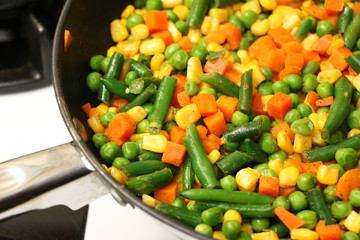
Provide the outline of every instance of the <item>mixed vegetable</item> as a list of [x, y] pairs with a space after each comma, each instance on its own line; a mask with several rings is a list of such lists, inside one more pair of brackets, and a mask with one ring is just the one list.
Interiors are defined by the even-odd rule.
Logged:
[[90, 59], [91, 72], [86, 79], [89, 90], [98, 94], [99, 106], [84, 104], [83, 109], [88, 117], [88, 123], [94, 134], [92, 138], [95, 147], [99, 149], [103, 165], [116, 180], [141, 197], [146, 204], [186, 225], [193, 227], [195, 231], [219, 239], [289, 239], [360, 240], [360, 173], [358, 152], [360, 145], [360, 4], [341, 0], [312, 1], [268, 0], [136, 0], [133, 5], [128, 5], [121, 14], [121, 19], [114, 19], [109, 26], [114, 45], [110, 47], [105, 56], [99, 54]]

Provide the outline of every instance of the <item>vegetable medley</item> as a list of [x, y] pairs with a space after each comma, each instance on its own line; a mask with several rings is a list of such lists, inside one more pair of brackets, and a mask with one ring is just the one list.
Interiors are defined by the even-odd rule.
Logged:
[[360, 4], [339, 0], [311, 1], [267, 0], [136, 0], [133, 5], [128, 5], [121, 14], [121, 19], [111, 21], [110, 30], [114, 45], [109, 48], [105, 57], [100, 53], [89, 60], [92, 71], [86, 79], [89, 89], [98, 95], [99, 105], [84, 104], [83, 109], [88, 117], [88, 123], [94, 134], [92, 139], [103, 161], [103, 165], [116, 180], [141, 197], [146, 204], [186, 225], [193, 227], [195, 231], [219, 239], [275, 239], [284, 238], [313, 240], [358, 240], [360, 231], [360, 172], [358, 151], [360, 147], [360, 36]]

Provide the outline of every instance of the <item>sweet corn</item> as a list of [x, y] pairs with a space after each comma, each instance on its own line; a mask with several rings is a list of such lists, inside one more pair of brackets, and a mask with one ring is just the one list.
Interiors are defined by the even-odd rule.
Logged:
[[244, 50], [238, 50], [237, 52], [237, 56], [239, 57], [242, 64], [246, 64], [250, 62], [252, 59], [253, 58], [249, 55], [248, 51]]
[[312, 132], [311, 137], [313, 145], [322, 146], [326, 146], [326, 141], [321, 137], [321, 133], [319, 129], [314, 129], [313, 134]]
[[144, 16], [144, 11], [141, 9], [135, 9], [134, 13], [137, 14]]
[[112, 21], [110, 25], [110, 31], [112, 39], [115, 42], [119, 42], [124, 40], [129, 37], [129, 33], [127, 29], [126, 25], [122, 24], [122, 23], [120, 19], [116, 19]]
[[212, 18], [208, 16], [205, 16], [201, 25], [200, 30], [203, 35], [207, 35], [210, 32], [211, 28]]
[[337, 183], [339, 174], [339, 169], [337, 168], [330, 168], [325, 165], [321, 165], [318, 169], [317, 174], [317, 178], [320, 183], [328, 185], [333, 185]]
[[211, 8], [209, 11], [209, 16], [214, 19], [218, 19], [220, 23], [221, 23], [227, 20], [228, 16], [227, 10], [226, 9], [216, 8]]
[[108, 112], [112, 112], [116, 113], [120, 110], [116, 107], [109, 107], [108, 110]]
[[198, 84], [199, 90], [199, 92], [204, 89], [207, 88], [212, 88], [212, 86], [204, 82], [200, 82], [199, 86]]
[[126, 41], [122, 41], [117, 44], [117, 46], [122, 54], [124, 55], [124, 57], [130, 58], [134, 58], [134, 57], [137, 53], [138, 55], [139, 49], [141, 42], [140, 40], [128, 40]]
[[360, 129], [351, 129], [348, 133], [347, 138], [349, 138], [356, 135], [360, 134]]
[[170, 138], [169, 134], [166, 132], [168, 131], [162, 130], [159, 132], [159, 136], [160, 135], [164, 136], [168, 141]]
[[235, 12], [241, 10], [241, 8], [243, 4], [243, 2], [238, 2], [233, 4], [232, 3], [231, 7], [234, 13]]
[[111, 57], [112, 56], [114, 52], [120, 52], [121, 54], [121, 51], [119, 47], [115, 46], [111, 46], [107, 51], [107, 57]]
[[175, 116], [175, 120], [179, 127], [183, 129], [186, 129], [186, 126], [191, 125], [189, 124], [195, 123], [199, 120], [201, 116], [195, 104], [190, 104], [186, 106], [177, 111]]
[[162, 39], [158, 38], [153, 38], [155, 39], [148, 40], [144, 42], [140, 45], [140, 53], [142, 53], [148, 55], [154, 55], [158, 53], [162, 53], [165, 51], [166, 45], [165, 47], [165, 43]]
[[102, 103], [100, 104], [95, 108], [98, 110], [98, 111], [100, 115], [101, 116], [108, 111], [108, 107], [109, 108], [107, 104], [106, 103]]
[[302, 3], [302, 7], [309, 7], [313, 5], [315, 3], [311, 0], [307, 0]]
[[160, 70], [161, 66], [165, 59], [165, 58], [164, 54], [160, 53], [156, 53], [158, 54], [155, 54], [152, 58], [150, 62], [150, 69], [153, 71]]
[[130, 70], [130, 67], [128, 63], [126, 62], [125, 61], [122, 67], [121, 73], [119, 79], [119, 81], [124, 82], [127, 74]]
[[295, 186], [296, 184], [297, 177], [298, 177], [300, 173], [298, 169], [296, 167], [292, 166], [284, 168], [279, 174], [280, 186], [281, 187], [286, 187]]
[[308, 34], [308, 36], [303, 40], [302, 45], [304, 49], [304, 50], [311, 51], [312, 51], [312, 47], [315, 42], [319, 39], [318, 35], [315, 33], [313, 34]]
[[159, 153], [163, 153], [165, 149], [167, 141], [166, 137], [164, 135], [160, 135], [160, 134], [158, 135], [147, 135], [143, 136], [143, 149]]
[[227, 239], [224, 235], [222, 231], [214, 231], [212, 235], [212, 238], [220, 240], [227, 240]]
[[240, 214], [240, 212], [239, 214], [236, 210], [230, 209], [228, 210], [227, 210], [223, 216], [223, 223], [230, 220], [234, 220], [240, 223], [241, 225], [242, 221], [242, 218]]
[[331, 84], [335, 83], [342, 75], [342, 72], [336, 69], [330, 69], [328, 70], [322, 71], [318, 74], [317, 79], [318, 83], [327, 82]]
[[290, 31], [295, 27], [300, 25], [301, 21], [300, 17], [297, 15], [293, 15], [291, 16], [283, 19], [283, 25], [282, 25], [286, 30]]
[[134, 133], [136, 134], [132, 134], [129, 139], [129, 141], [134, 142], [139, 141], [137, 140], [143, 139], [144, 136], [149, 135], [151, 134], [148, 133]]
[[123, 185], [125, 184], [128, 179], [128, 178], [122, 171], [118, 169], [113, 166], [111, 166], [108, 170], [111, 176], [118, 182]]
[[260, 14], [262, 10], [258, 0], [254, 0], [254, 1], [247, 2], [242, 5], [241, 9], [241, 13], [243, 14], [248, 10], [253, 10], [256, 14]]
[[165, 123], [173, 120], [174, 119], [174, 115], [177, 109], [175, 107], [171, 106], [170, 106], [168, 110], [167, 114], [164, 121]]
[[280, 149], [284, 151], [289, 155], [290, 155], [294, 152], [293, 148], [292, 143], [288, 135], [285, 131], [280, 131], [278, 134], [277, 139], [277, 143]]
[[149, 31], [148, 27], [144, 24], [138, 24], [130, 29], [132, 35], [134, 40], [141, 40], [147, 38], [149, 35]]
[[178, 5], [182, 5], [183, 4], [183, 0], [164, 0], [160, 1], [162, 2], [162, 7], [165, 9], [169, 9], [173, 8]]
[[164, 67], [160, 69], [159, 73], [158, 78], [162, 79], [165, 76], [170, 76], [170, 75], [174, 68], [173, 67], [171, 64], [169, 64]]
[[338, 49], [342, 47], [344, 47], [345, 44], [343, 39], [333, 39], [332, 43], [331, 44], [326, 53], [327, 55], [331, 55], [333, 51], [333, 50]]
[[268, 110], [267, 104], [269, 100], [274, 96], [272, 95], [263, 95], [262, 97], [261, 95], [261, 100], [262, 104], [264, 107], [263, 106], [263, 111], [267, 112]]
[[187, 80], [190, 81], [190, 80], [195, 81], [198, 85], [200, 82], [199, 77], [203, 75], [202, 65], [201, 60], [197, 57], [192, 57], [188, 60], [187, 67]]
[[280, 159], [271, 159], [273, 160], [269, 160], [268, 165], [270, 169], [274, 171], [278, 176], [279, 174], [284, 168], [283, 161]]
[[329, 115], [325, 112], [321, 112], [319, 113], [312, 113], [307, 117], [313, 122], [314, 126], [314, 130], [315, 129], [321, 130], [323, 127], [327, 119], [327, 115]]
[[360, 233], [360, 216], [357, 212], [353, 210], [347, 217], [344, 222], [344, 226], [350, 231], [355, 233], [358, 234]]
[[282, 26], [282, 17], [279, 15], [275, 14], [271, 14], [268, 18], [269, 23], [270, 25], [270, 29], [272, 29]]
[[269, 31], [270, 27], [270, 23], [268, 19], [264, 19], [264, 20], [257, 19], [251, 26], [251, 33], [252, 33], [257, 36], [261, 36], [266, 34]]
[[178, 5], [173, 8], [173, 12], [178, 16], [179, 20], [184, 21], [186, 18], [189, 11], [189, 9], [184, 5]]
[[290, 233], [291, 237], [291, 239], [298, 240], [317, 240], [319, 237], [318, 233], [315, 231], [305, 228], [300, 228], [298, 229], [292, 229]]
[[357, 90], [358, 91], [360, 91], [360, 74], [358, 74], [355, 78], [351, 79], [349, 79], [349, 80]]
[[321, 62], [320, 65], [320, 71], [324, 71], [329, 70], [334, 68], [332, 64], [327, 60], [325, 60]]
[[242, 191], [248, 191], [252, 192], [255, 190], [258, 180], [259, 177], [257, 173], [254, 171], [257, 171], [250, 168], [244, 168], [237, 172], [235, 179], [239, 190]]
[[219, 160], [221, 155], [219, 151], [215, 149], [211, 151], [208, 155], [208, 157], [211, 163], [214, 164]]
[[276, 0], [261, 0], [259, 1], [261, 6], [266, 10], [272, 10], [276, 8], [277, 6], [277, 4]]
[[147, 205], [151, 207], [155, 207], [159, 201], [158, 201], [151, 196], [146, 194], [143, 194], [142, 197], [142, 201]]
[[136, 123], [137, 124], [141, 121], [146, 118], [147, 113], [143, 107], [141, 106], [137, 106], [132, 108], [127, 111], [128, 114]]
[[227, 16], [230, 16], [234, 14], [233, 8], [229, 5], [227, 5], [221, 8], [224, 9], [227, 11]]
[[125, 9], [123, 11], [121, 15], [122, 20], [123, 19], [126, 19], [130, 17], [134, 12], [135, 11], [135, 7], [132, 5], [127, 5]]
[[293, 146], [294, 150], [294, 152], [298, 153], [302, 153], [303, 151], [311, 149], [312, 145], [312, 141], [311, 136], [306, 136], [299, 134], [295, 134], [295, 138]]
[[219, 30], [220, 26], [220, 22], [219, 20], [215, 18], [211, 18], [211, 20], [210, 31], [208, 32], [213, 32]]
[[101, 123], [99, 119], [99, 117], [94, 116], [90, 118], [87, 121], [89, 126], [93, 131], [95, 133], [100, 133], [104, 132], [105, 128], [104, 127]]
[[172, 21], [168, 21], [168, 30], [171, 34], [173, 38], [174, 42], [178, 42], [182, 37], [182, 33], [177, 29], [175, 25]]
[[207, 45], [207, 49], [209, 52], [212, 51], [216, 52], [224, 50], [226, 51], [226, 49], [224, 47], [217, 43], [213, 42], [212, 42]]
[[279, 240], [279, 239], [276, 233], [272, 231], [267, 231], [269, 232], [263, 232], [252, 234], [251, 235], [251, 239], [254, 240]]
[[302, 160], [301, 155], [299, 153], [295, 153], [293, 154], [288, 156], [289, 159], [291, 159], [301, 162]]
[[190, 41], [194, 44], [199, 42], [203, 35], [202, 34], [201, 30], [198, 28], [196, 28], [190, 27], [188, 31], [188, 36], [190, 39]]
[[246, 64], [245, 67], [246, 71], [252, 69], [252, 83], [254, 88], [257, 88], [260, 83], [262, 83], [265, 79], [265, 77], [260, 68], [258, 65], [257, 61], [254, 60]]

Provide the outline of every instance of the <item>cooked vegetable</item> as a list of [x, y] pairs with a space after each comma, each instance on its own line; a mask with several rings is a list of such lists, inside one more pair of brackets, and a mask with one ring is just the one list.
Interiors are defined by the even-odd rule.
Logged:
[[309, 203], [311, 207], [316, 213], [319, 219], [324, 219], [328, 225], [331, 224], [335, 224], [335, 222], [333, 219], [331, 212], [326, 203], [322, 192], [319, 186], [314, 188], [307, 191], [306, 193]]

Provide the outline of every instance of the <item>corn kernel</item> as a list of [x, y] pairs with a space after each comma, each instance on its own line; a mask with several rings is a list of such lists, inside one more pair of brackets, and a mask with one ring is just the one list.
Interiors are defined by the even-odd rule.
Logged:
[[210, 31], [208, 32], [213, 32], [219, 30], [220, 26], [220, 21], [218, 19], [214, 18], [212, 18], [211, 20]]
[[227, 20], [228, 16], [226, 9], [216, 8], [211, 8], [208, 13], [211, 18], [213, 18], [218, 19], [220, 23], [221, 23]]
[[201, 33], [205, 35], [206, 35], [210, 32], [211, 28], [211, 24], [212, 18], [208, 16], [205, 16], [200, 28]]
[[317, 240], [319, 237], [318, 233], [315, 231], [305, 228], [300, 228], [298, 229], [292, 229], [290, 235], [291, 235], [291, 239], [298, 240]]
[[234, 220], [240, 223], [241, 225], [242, 221], [242, 218], [240, 214], [240, 212], [239, 214], [236, 210], [230, 209], [228, 210], [227, 210], [223, 216], [223, 223], [230, 220]]
[[189, 81], [191, 80], [196, 82], [197, 84], [200, 83], [199, 77], [203, 75], [202, 64], [199, 58], [197, 57], [192, 57], [188, 60], [187, 67], [187, 80]]
[[239, 57], [242, 64], [246, 64], [250, 62], [252, 59], [252, 58], [248, 53], [246, 50], [238, 50], [237, 52], [237, 56]]
[[128, 31], [126, 27], [126, 25], [122, 24], [121, 20], [117, 19], [116, 19], [112, 21], [110, 25], [110, 31], [112, 39], [115, 42], [119, 42], [125, 40], [129, 35]]
[[165, 9], [170, 9], [176, 7], [177, 5], [181, 5], [183, 4], [183, 0], [164, 0], [160, 1], [162, 2], [162, 7]]
[[233, 12], [235, 12], [241, 10], [241, 8], [243, 4], [243, 2], [238, 2], [236, 3], [235, 3], [231, 5]]
[[358, 74], [355, 78], [351, 79], [349, 79], [349, 80], [357, 90], [358, 91], [360, 91], [360, 74]]
[[265, 77], [257, 63], [258, 62], [254, 60], [246, 64], [245, 67], [246, 71], [252, 69], [252, 83], [254, 88], [257, 88], [265, 79]]
[[111, 176], [118, 182], [123, 185], [125, 184], [128, 179], [128, 178], [122, 171], [118, 169], [113, 166], [111, 166], [108, 170]]
[[215, 149], [211, 151], [208, 155], [208, 157], [211, 163], [214, 164], [219, 160], [221, 155], [219, 151]]
[[198, 85], [199, 89], [199, 92], [204, 89], [207, 88], [212, 88], [212, 86], [204, 82], [202, 82]]
[[179, 20], [184, 21], [186, 18], [189, 11], [189, 9], [184, 5], [178, 5], [173, 8], [173, 12], [178, 16]]
[[212, 235], [212, 238], [220, 240], [227, 240], [227, 239], [224, 235], [222, 231], [214, 231]]
[[212, 42], [207, 45], [207, 49], [209, 52], [212, 51], [216, 52], [219, 51], [225, 50], [225, 48], [219, 44], [214, 42]]
[[109, 108], [107, 104], [106, 103], [103, 103], [99, 104], [96, 108], [99, 112], [100, 116], [101, 116], [108, 111], [108, 107]]
[[286, 30], [290, 31], [295, 27], [300, 25], [301, 21], [301, 20], [298, 15], [293, 15], [288, 18], [283, 19], [283, 25], [282, 25]]
[[164, 67], [160, 69], [158, 78], [161, 79], [165, 76], [170, 76], [171, 72], [175, 69], [174, 68], [171, 64], [169, 64]]
[[142, 137], [143, 141], [143, 149], [159, 153], [163, 153], [165, 149], [167, 141], [166, 137], [162, 135], [146, 135]]
[[171, 34], [173, 38], [174, 43], [175, 42], [178, 42], [182, 37], [182, 33], [180, 32], [172, 21], [168, 21], [168, 30]]
[[270, 25], [270, 29], [272, 29], [282, 26], [282, 20], [281, 16], [275, 14], [271, 14], [268, 18], [269, 23]]
[[177, 111], [175, 116], [175, 120], [179, 127], [183, 129], [186, 129], [186, 126], [191, 125], [189, 124], [195, 123], [199, 120], [201, 116], [195, 104], [190, 104], [186, 106]]
[[263, 232], [252, 234], [251, 235], [251, 239], [254, 240], [279, 240], [279, 239], [276, 233], [272, 231], [266, 231], [268, 232]]
[[298, 169], [295, 167], [291, 166], [283, 169], [279, 174], [280, 183], [280, 187], [286, 187], [295, 186], [296, 184], [297, 177], [298, 177], [300, 173]]
[[302, 7], [310, 7], [315, 3], [311, 0], [307, 0], [302, 3]]
[[225, 9], [227, 12], [227, 16], [230, 16], [234, 14], [233, 8], [229, 5], [225, 5], [227, 6], [223, 6], [222, 9]]
[[121, 73], [119, 79], [119, 81], [124, 82], [127, 74], [130, 70], [130, 67], [128, 63], [126, 62], [125, 61], [122, 67]]
[[108, 110], [108, 112], [112, 112], [116, 113], [120, 110], [118, 108], [114, 107], [109, 107]]
[[322, 71], [318, 74], [317, 79], [318, 82], [320, 83], [327, 82], [331, 84], [333, 84], [342, 76], [342, 72], [336, 69], [331, 69], [323, 71]]
[[237, 172], [235, 179], [239, 190], [244, 191], [248, 191], [252, 192], [255, 190], [258, 180], [259, 177], [253, 169], [249, 168], [244, 168]]
[[92, 117], [87, 120], [88, 122], [89, 127], [93, 130], [94, 133], [100, 133], [104, 132], [105, 128], [104, 127], [101, 123], [99, 119], [99, 117], [94, 116]]
[[293, 154], [288, 156], [289, 159], [291, 159], [301, 162], [302, 160], [301, 155], [299, 153], [295, 153]]
[[159, 132], [160, 133], [158, 134], [164, 136], [168, 141], [170, 139], [169, 134], [166, 132], [168, 131], [162, 130]]
[[349, 138], [356, 135], [360, 134], [360, 129], [351, 129], [348, 133], [347, 138]]
[[143, 42], [140, 46], [140, 53], [142, 53], [148, 55], [154, 55], [158, 53], [163, 53], [165, 50], [165, 43], [162, 39], [158, 38], [156, 38]]
[[274, 171], [278, 176], [279, 174], [284, 168], [283, 161], [280, 159], [271, 159], [273, 160], [269, 160], [268, 165], [270, 169]]
[[326, 53], [327, 55], [331, 55], [334, 50], [337, 49], [338, 49], [345, 46], [345, 43], [343, 39], [333, 39], [332, 43], [331, 44]]
[[277, 4], [276, 0], [261, 0], [259, 1], [261, 6], [266, 10], [272, 10], [276, 8], [277, 6]]
[[295, 152], [298, 153], [302, 153], [303, 151], [311, 149], [312, 145], [312, 141], [311, 136], [306, 136], [299, 134], [295, 134], [294, 146], [293, 147]]
[[347, 217], [344, 222], [344, 226], [350, 231], [355, 233], [358, 234], [360, 233], [360, 216], [357, 212], [353, 210]]
[[144, 11], [141, 9], [135, 9], [134, 13], [137, 14], [144, 16]]
[[318, 35], [315, 33], [313, 34], [308, 34], [308, 36], [302, 41], [302, 45], [304, 49], [304, 50], [311, 51], [312, 51], [312, 47], [315, 42], [319, 39]]
[[288, 135], [285, 131], [280, 131], [278, 134], [277, 139], [277, 143], [280, 149], [284, 151], [289, 155], [290, 155], [294, 152], [293, 148], [292, 143]]
[[321, 133], [319, 129], [314, 129], [313, 133], [311, 135], [313, 145], [322, 146], [326, 146], [326, 141], [321, 137]]
[[120, 54], [121, 53], [127, 58], [134, 58], [135, 55], [138, 54], [139, 49], [141, 42], [140, 40], [129, 40], [125, 41], [122, 41], [117, 44], [117, 46], [120, 50]]
[[121, 15], [122, 20], [123, 19], [126, 19], [130, 17], [134, 12], [135, 11], [135, 7], [132, 5], [127, 5], [125, 9], [123, 11]]
[[170, 106], [168, 110], [167, 114], [164, 121], [165, 123], [173, 120], [174, 118], [175, 113], [177, 109], [175, 108], [176, 107]]
[[136, 40], [141, 40], [147, 38], [149, 35], [149, 31], [148, 27], [144, 24], [138, 24], [130, 29], [132, 35], [135, 41]]
[[196, 28], [190, 27], [188, 31], [188, 36], [190, 39], [190, 41], [194, 44], [199, 42], [203, 35], [202, 34], [201, 30], [198, 28]]
[[339, 170], [338, 168], [330, 168], [325, 165], [321, 165], [318, 169], [317, 174], [317, 178], [320, 183], [328, 185], [332, 185], [336, 184], [338, 180]]
[[128, 110], [127, 112], [129, 115], [136, 123], [137, 124], [141, 121], [146, 117], [147, 113], [144, 108], [140, 106], [135, 106], [137, 107], [134, 107]]
[[132, 134], [129, 139], [129, 141], [134, 142], [139, 141], [137, 140], [143, 139], [144, 136], [149, 135], [151, 134], [149, 133], [134, 133], [136, 134]]
[[151, 196], [146, 194], [143, 194], [142, 197], [142, 202], [143, 202], [147, 205], [151, 207], [155, 207], [158, 203], [160, 201], [158, 201]]
[[261, 36], [266, 34], [269, 31], [270, 27], [270, 23], [268, 19], [264, 19], [264, 20], [257, 19], [251, 26], [251, 33], [252, 33], [257, 36]]
[[260, 14], [262, 10], [258, 0], [254, 0], [254, 1], [247, 2], [242, 5], [241, 9], [241, 13], [243, 14], [248, 10], [253, 10], [256, 14]]
[[160, 70], [161, 66], [165, 59], [165, 58], [164, 54], [160, 53], [156, 53], [158, 54], [155, 54], [152, 58], [150, 62], [150, 69], [153, 71]]
[[[351, 75], [346, 75], [344, 76], [348, 78], [350, 82], [354, 80], [355, 76]], [[358, 106], [359, 102], [359, 100], [357, 104]], [[358, 107], [357, 105], [356, 107]]]
[[107, 57], [111, 57], [112, 56], [114, 52], [118, 52], [121, 53], [121, 50], [116, 46], [111, 46], [107, 51]]

